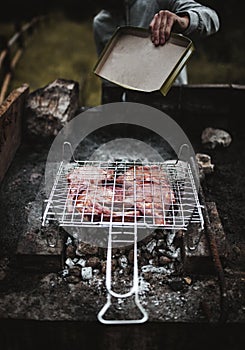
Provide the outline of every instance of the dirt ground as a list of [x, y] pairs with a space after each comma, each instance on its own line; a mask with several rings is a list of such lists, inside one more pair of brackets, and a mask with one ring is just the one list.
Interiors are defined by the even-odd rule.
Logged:
[[237, 130], [228, 130], [232, 137], [232, 143], [226, 148], [222, 147], [218, 147], [212, 150], [206, 150], [202, 145], [199, 149], [205, 153], [207, 153], [211, 156], [214, 167], [214, 173], [207, 176], [206, 177], [203, 187], [205, 192], [206, 199], [216, 203], [222, 224], [229, 244], [231, 249], [227, 261], [227, 266], [245, 272], [245, 215], [244, 217], [245, 210], [245, 168], [244, 164], [245, 156], [245, 134], [243, 130]]

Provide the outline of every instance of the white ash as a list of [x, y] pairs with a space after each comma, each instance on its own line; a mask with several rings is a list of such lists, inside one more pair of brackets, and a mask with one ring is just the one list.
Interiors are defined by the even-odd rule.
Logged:
[[66, 269], [66, 268], [62, 270], [61, 273], [61, 277], [65, 278], [66, 277], [69, 275], [69, 269]]
[[165, 251], [164, 254], [166, 257], [173, 259], [177, 259], [179, 262], [181, 257], [181, 252], [180, 248], [176, 248], [178, 249], [170, 251]]
[[139, 295], [145, 294], [146, 293], [150, 291], [151, 290], [151, 286], [150, 283], [146, 282], [142, 276], [140, 276], [139, 279], [139, 290], [138, 288]]
[[75, 264], [71, 258], [67, 258], [65, 262], [66, 265], [70, 268], [74, 266]]
[[173, 271], [164, 267], [160, 266], [162, 267], [156, 267], [152, 265], [146, 265], [141, 268], [141, 269], [143, 273], [149, 273], [147, 272], [162, 274], [166, 275], [170, 275]]
[[124, 269], [128, 266], [128, 261], [126, 256], [125, 255], [121, 255], [123, 256], [119, 257], [118, 262], [119, 260], [119, 266]]
[[175, 236], [176, 233], [173, 229], [173, 231], [169, 231], [167, 235], [167, 246], [170, 247], [172, 246]]
[[73, 242], [70, 236], [69, 235], [65, 243], [67, 246], [73, 243]]
[[149, 253], [152, 253], [157, 244], [158, 243], [154, 240], [150, 241], [146, 246], [146, 248]]
[[89, 280], [91, 279], [93, 275], [92, 268], [90, 267], [83, 267], [81, 270], [81, 275], [83, 280]]
[[76, 265], [78, 265], [82, 267], [85, 267], [86, 265], [86, 260], [82, 258], [80, 258], [76, 263]]

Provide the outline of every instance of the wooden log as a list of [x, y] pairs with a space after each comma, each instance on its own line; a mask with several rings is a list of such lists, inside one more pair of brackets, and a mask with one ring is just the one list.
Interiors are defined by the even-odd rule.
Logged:
[[19, 60], [23, 52], [23, 49], [19, 49], [15, 54], [10, 63], [10, 69], [5, 76], [2, 86], [0, 94], [0, 104], [3, 102], [7, 92], [11, 78], [12, 78], [12, 72], [14, 71], [15, 67]]
[[19, 146], [21, 141], [22, 129], [22, 117], [27, 96], [29, 92], [29, 87], [27, 84], [23, 84], [22, 86], [12, 91], [5, 101], [0, 106], [0, 182], [1, 182], [12, 161], [13, 158]]
[[71, 80], [58, 78], [49, 84], [30, 93], [26, 103], [26, 126], [28, 135], [36, 137], [52, 137], [56, 136], [63, 126], [73, 118], [77, 113], [79, 105], [79, 86], [78, 82]]
[[8, 88], [11, 78], [12, 75], [11, 72], [8, 72], [5, 76], [3, 82], [0, 93], [0, 105], [3, 102], [7, 92]]
[[3, 64], [6, 57], [8, 53], [8, 51], [9, 50], [5, 49], [0, 53], [0, 70], [3, 66]]
[[[183, 251], [184, 255], [183, 260], [184, 269], [185, 273], [204, 274], [215, 274], [215, 267], [212, 259], [208, 242], [206, 235], [204, 230], [201, 235], [196, 225], [191, 225], [188, 229], [184, 235], [183, 244]], [[221, 261], [224, 262], [227, 257], [228, 253], [228, 245], [226, 240], [226, 236], [224, 231], [222, 225], [216, 206], [215, 202], [207, 202], [206, 204], [209, 215], [212, 230], [215, 237], [216, 243]], [[200, 237], [200, 240], [197, 239]]]

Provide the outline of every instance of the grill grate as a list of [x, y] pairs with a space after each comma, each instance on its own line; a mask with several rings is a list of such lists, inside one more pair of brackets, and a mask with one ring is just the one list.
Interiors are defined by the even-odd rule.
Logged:
[[203, 220], [197, 191], [189, 163], [179, 161], [175, 162], [157, 163], [121, 162], [77, 161], [68, 163], [61, 161], [54, 184], [50, 194], [43, 218], [43, 224], [55, 220], [62, 226], [89, 227], [95, 225], [99, 227], [108, 227], [112, 221], [114, 226], [132, 226], [136, 224], [140, 227], [161, 227], [167, 229], [186, 229], [190, 223], [199, 223], [203, 227]]

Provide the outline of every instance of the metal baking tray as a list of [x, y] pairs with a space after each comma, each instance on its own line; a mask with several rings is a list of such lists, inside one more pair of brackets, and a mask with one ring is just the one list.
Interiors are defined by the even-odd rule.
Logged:
[[135, 27], [126, 26], [124, 27], [119, 27], [114, 33], [102, 52], [94, 68], [94, 72], [97, 76], [123, 87], [137, 91], [150, 92], [160, 90], [165, 97], [172, 85], [194, 50], [194, 45], [190, 39], [180, 34], [172, 33], [168, 41], [162, 46], [155, 46], [150, 39], [151, 33], [146, 29]]

